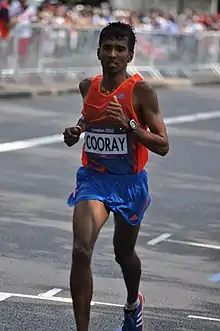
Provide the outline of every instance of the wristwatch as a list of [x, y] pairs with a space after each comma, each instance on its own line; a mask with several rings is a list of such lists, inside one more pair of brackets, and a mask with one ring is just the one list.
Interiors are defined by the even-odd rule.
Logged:
[[80, 125], [76, 125], [75, 128], [76, 128], [80, 131], [80, 135], [81, 134], [83, 130], [81, 126]]
[[138, 123], [133, 119], [129, 120], [129, 123], [128, 123], [131, 130], [131, 131], [135, 131], [138, 127]]

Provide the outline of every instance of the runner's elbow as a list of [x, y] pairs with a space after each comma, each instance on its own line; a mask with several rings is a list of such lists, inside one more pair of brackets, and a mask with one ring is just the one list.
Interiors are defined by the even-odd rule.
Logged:
[[167, 141], [165, 141], [163, 145], [163, 147], [162, 145], [158, 151], [158, 154], [161, 156], [166, 156], [168, 154], [169, 150], [169, 142]]

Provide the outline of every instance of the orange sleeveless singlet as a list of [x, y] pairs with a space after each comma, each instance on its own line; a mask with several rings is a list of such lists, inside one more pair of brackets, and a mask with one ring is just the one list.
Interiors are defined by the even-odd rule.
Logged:
[[105, 116], [105, 110], [109, 102], [114, 101], [113, 96], [115, 95], [118, 101], [122, 106], [124, 112], [129, 119], [134, 119], [139, 124], [138, 119], [132, 104], [132, 94], [135, 84], [139, 81], [143, 79], [140, 75], [136, 74], [121, 83], [113, 93], [107, 95], [102, 93], [100, 89], [102, 75], [99, 75], [93, 78], [91, 84], [88, 94], [84, 102], [84, 107], [82, 111], [86, 125], [83, 149], [82, 150], [82, 165], [95, 170], [108, 173], [121, 174], [132, 174], [139, 173], [145, 166], [148, 160], [148, 151], [143, 145], [136, 141], [131, 133], [127, 133], [121, 129], [111, 120]]

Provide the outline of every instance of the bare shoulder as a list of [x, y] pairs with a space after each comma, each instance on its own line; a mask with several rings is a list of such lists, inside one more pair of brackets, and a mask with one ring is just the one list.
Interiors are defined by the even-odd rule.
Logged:
[[135, 96], [140, 104], [141, 108], [143, 108], [146, 110], [147, 108], [152, 111], [159, 111], [159, 107], [157, 94], [153, 88], [144, 80], [140, 80], [142, 81], [138, 81], [134, 89]]
[[83, 98], [85, 98], [88, 92], [91, 85], [92, 79], [93, 78], [86, 78], [82, 80], [79, 84], [79, 90]]
[[140, 97], [144, 97], [155, 96], [157, 95], [155, 91], [147, 82], [148, 81], [142, 80], [141, 80], [137, 82], [135, 86], [135, 91], [136, 95], [138, 95]]

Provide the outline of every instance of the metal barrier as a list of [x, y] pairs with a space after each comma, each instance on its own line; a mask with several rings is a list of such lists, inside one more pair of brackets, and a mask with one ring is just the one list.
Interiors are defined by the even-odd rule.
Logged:
[[170, 35], [162, 33], [153, 33], [149, 34], [142, 32], [137, 32], [137, 44], [135, 58], [133, 64], [139, 72], [149, 72], [153, 77], [158, 78], [167, 76], [188, 78], [195, 72], [206, 70], [210, 70], [220, 74], [220, 33], [211, 32], [199, 33], [193, 35], [181, 34]]
[[[89, 28], [85, 29], [45, 25], [34, 24], [30, 26], [17, 26], [12, 32], [7, 40], [0, 40], [0, 74], [1, 80], [8, 80], [18, 83], [45, 84], [62, 83], [70, 80], [76, 82], [83, 77], [89, 75], [94, 75], [100, 72], [100, 65], [96, 55], [96, 48], [100, 29], [96, 28]], [[130, 71], [138, 71], [145, 75], [149, 75], [157, 80], [167, 76], [189, 78], [195, 71], [208, 70], [220, 74], [220, 33], [216, 32], [201, 32], [194, 35], [179, 34], [171, 35], [158, 32], [152, 33], [136, 30], [137, 42], [135, 56], [129, 67]]]
[[26, 81], [27, 78], [33, 82], [49, 83], [56, 79], [61, 81], [69, 79], [73, 79], [77, 76], [81, 76], [91, 73], [99, 72], [99, 63], [96, 56], [96, 45], [98, 37], [100, 31], [92, 28], [87, 29], [61, 28], [57, 26], [40, 26], [36, 24], [29, 27], [29, 34], [28, 38], [24, 35], [24, 26], [18, 26], [12, 32], [7, 41], [0, 41], [0, 76], [2, 80], [12, 80], [16, 82]]

